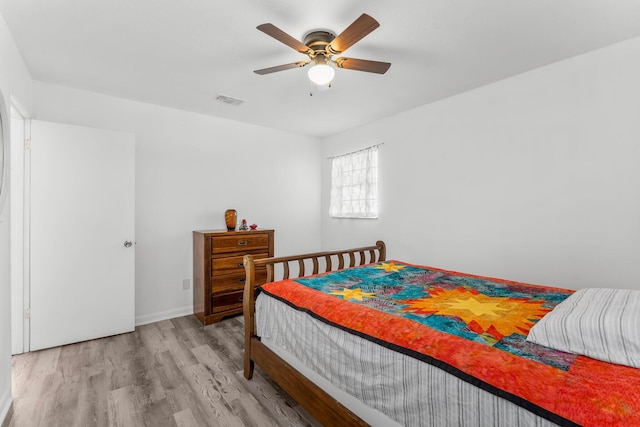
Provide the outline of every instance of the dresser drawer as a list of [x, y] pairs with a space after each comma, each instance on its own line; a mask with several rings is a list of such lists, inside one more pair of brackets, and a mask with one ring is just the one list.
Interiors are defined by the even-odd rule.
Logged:
[[[211, 280], [211, 290], [212, 294], [225, 293], [234, 291], [243, 290], [246, 279], [246, 275], [243, 273], [238, 273], [236, 274], [214, 277]], [[255, 271], [256, 285], [261, 285], [265, 283], [267, 274], [266, 269]]]
[[[232, 274], [238, 272], [245, 273], [243, 262], [244, 253], [243, 255], [232, 256], [221, 258], [213, 258], [211, 264], [211, 276], [226, 274]], [[253, 255], [255, 259], [265, 258], [268, 257], [268, 253], [257, 253]]]
[[269, 249], [269, 234], [267, 233], [253, 232], [249, 234], [244, 233], [240, 235], [227, 235], [215, 236], [211, 238], [211, 246], [212, 254], [220, 254], [243, 251], [250, 251], [258, 249]]
[[212, 296], [212, 312], [215, 313], [229, 310], [238, 308], [242, 308], [243, 292], [237, 292], [218, 296]]

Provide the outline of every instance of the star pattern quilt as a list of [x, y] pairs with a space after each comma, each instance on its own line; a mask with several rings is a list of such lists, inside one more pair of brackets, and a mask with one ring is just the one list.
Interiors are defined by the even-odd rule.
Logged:
[[261, 291], [330, 324], [436, 366], [474, 385], [511, 401], [542, 417], [561, 425], [608, 426], [640, 425], [640, 369], [607, 363], [526, 342], [529, 329], [540, 319], [571, 294], [571, 290], [526, 284], [392, 261], [388, 261], [314, 276], [271, 283], [262, 286]]

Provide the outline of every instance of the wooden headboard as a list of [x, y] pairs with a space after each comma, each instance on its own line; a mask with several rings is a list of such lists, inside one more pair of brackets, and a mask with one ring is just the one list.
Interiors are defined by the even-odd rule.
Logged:
[[[378, 262], [386, 260], [386, 248], [383, 241], [377, 241], [375, 246], [341, 250], [312, 253], [282, 257], [276, 257], [256, 259], [251, 255], [244, 256], [244, 263], [246, 274], [246, 283], [255, 283], [255, 271], [259, 268], [265, 267], [267, 271], [267, 283], [275, 281], [301, 277], [310, 274], [316, 274], [339, 270], [365, 264]], [[291, 262], [297, 265], [297, 274], [293, 275], [290, 266]], [[282, 266], [282, 274], [276, 277], [276, 266]], [[309, 260], [313, 267], [310, 271], [306, 270]]]

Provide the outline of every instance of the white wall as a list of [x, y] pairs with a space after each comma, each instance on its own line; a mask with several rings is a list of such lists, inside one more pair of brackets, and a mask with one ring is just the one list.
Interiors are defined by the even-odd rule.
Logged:
[[[11, 287], [10, 278], [10, 245], [9, 198], [2, 195], [0, 203], [0, 425], [5, 418], [11, 403], [11, 328], [10, 291]], [[17, 98], [27, 110], [31, 105], [31, 90], [32, 82], [28, 71], [11, 35], [2, 15], [0, 14], [0, 110], [3, 121], [5, 145], [9, 145], [10, 120], [9, 116], [11, 97]], [[9, 152], [5, 152], [5, 156], [9, 156]]]
[[264, 228], [275, 228], [275, 251], [278, 255], [320, 250], [321, 142], [317, 139], [222, 119], [36, 82], [34, 86], [34, 118], [46, 120], [135, 133], [136, 144], [136, 322], [140, 324], [192, 312], [192, 287], [187, 291], [182, 290], [183, 280], [192, 278], [192, 230], [207, 229], [224, 229], [224, 211], [230, 207], [238, 210], [239, 217]]
[[428, 105], [325, 139], [323, 158], [382, 142], [380, 153], [380, 218], [376, 220], [338, 220], [328, 218], [329, 160], [323, 163], [323, 248], [368, 244], [380, 238], [387, 241], [389, 257], [438, 267], [529, 282], [572, 288], [607, 286], [640, 289], [640, 121], [640, 38], [636, 38]]

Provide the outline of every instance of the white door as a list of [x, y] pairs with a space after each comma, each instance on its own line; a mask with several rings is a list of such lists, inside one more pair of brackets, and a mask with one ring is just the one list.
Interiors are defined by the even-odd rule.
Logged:
[[30, 351], [132, 331], [135, 325], [134, 246], [124, 242], [134, 242], [134, 138], [132, 134], [31, 120], [31, 183], [30, 326]]

